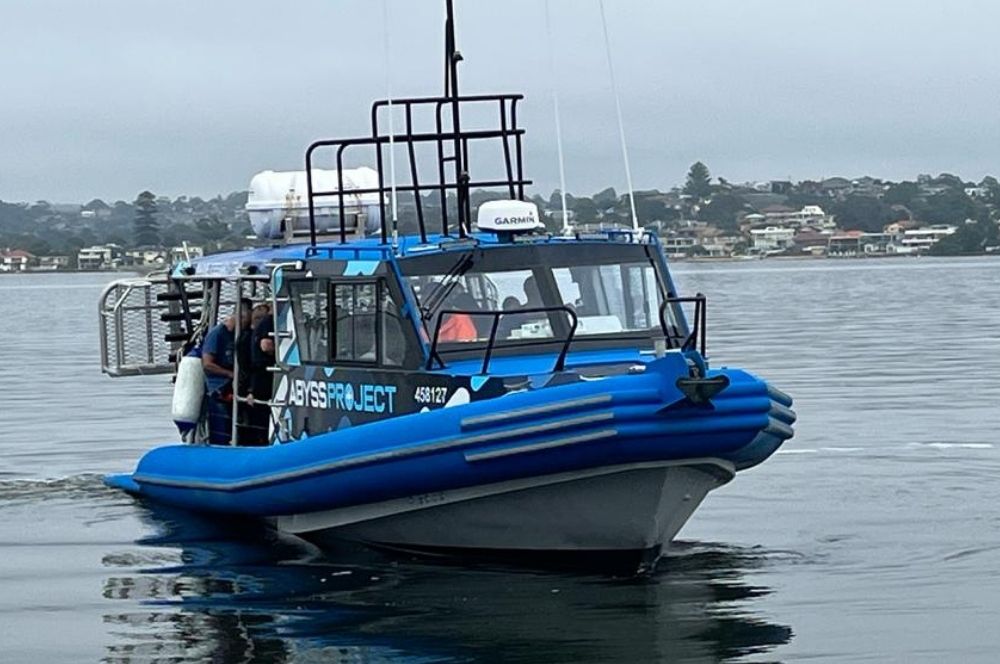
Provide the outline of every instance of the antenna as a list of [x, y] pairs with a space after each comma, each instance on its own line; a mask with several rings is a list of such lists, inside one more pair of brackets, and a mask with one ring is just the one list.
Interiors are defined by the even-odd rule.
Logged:
[[556, 74], [553, 41], [553, 32], [551, 23], [550, 6], [549, 0], [545, 0], [544, 6], [549, 58], [550, 77], [552, 84], [552, 89], [557, 148], [560, 183], [560, 190], [562, 213], [562, 231], [565, 236], [569, 231], [569, 224], [566, 187], [565, 169], [558, 90], [558, 82]]
[[445, 96], [450, 98], [452, 113], [452, 129], [454, 137], [453, 146], [454, 154], [452, 158], [455, 164], [458, 223], [460, 237], [466, 237], [471, 211], [469, 204], [469, 175], [466, 168], [461, 137], [458, 74], [458, 64], [464, 59], [456, 46], [453, 0], [446, 0], [445, 43]]
[[602, 22], [607, 62], [609, 68], [612, 90], [615, 101], [620, 139], [625, 171], [627, 188], [629, 197], [632, 225], [632, 230], [637, 232], [639, 227], [635, 204], [630, 165], [624, 128], [624, 124], [619, 92], [617, 86], [604, 4], [604, 0], [599, 0], [599, 5]]
[[387, 110], [389, 117], [389, 150], [391, 194], [392, 230], [392, 246], [396, 247], [398, 243], [398, 206], [395, 152], [395, 141], [394, 112], [392, 96], [390, 56], [391, 47], [388, 0], [383, 0], [382, 6], [384, 37], [384, 52], [386, 80], [386, 88]]

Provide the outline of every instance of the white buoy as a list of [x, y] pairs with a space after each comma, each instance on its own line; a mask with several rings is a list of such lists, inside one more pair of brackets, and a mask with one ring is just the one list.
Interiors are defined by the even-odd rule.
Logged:
[[201, 413], [202, 402], [205, 390], [204, 373], [200, 357], [188, 355], [182, 358], [179, 364], [175, 382], [172, 403], [172, 418], [182, 434], [186, 433], [196, 427]]

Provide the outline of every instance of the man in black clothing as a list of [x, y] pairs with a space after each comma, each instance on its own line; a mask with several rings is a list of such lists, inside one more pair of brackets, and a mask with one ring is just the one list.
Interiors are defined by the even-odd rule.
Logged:
[[[250, 397], [257, 401], [267, 402], [271, 399], [273, 391], [273, 374], [269, 369], [275, 363], [275, 340], [273, 336], [273, 317], [268, 307], [267, 313], [253, 326], [251, 340], [247, 390]], [[248, 427], [250, 431], [247, 441], [247, 445], [267, 445], [269, 441], [270, 406], [262, 403], [253, 403], [249, 409]]]

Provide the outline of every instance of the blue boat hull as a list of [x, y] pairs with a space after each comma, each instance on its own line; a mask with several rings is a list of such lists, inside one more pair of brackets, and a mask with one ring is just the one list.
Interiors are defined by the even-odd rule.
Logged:
[[[400, 531], [390, 524], [406, 514], [410, 523], [435, 512], [468, 530], [468, 524], [515, 503], [520, 510], [541, 509], [569, 493], [573, 500], [559, 509], [591, 511], [602, 502], [624, 500], [621, 488], [605, 482], [595, 489], [594, 478], [640, 469], [684, 468], [692, 487], [676, 499], [696, 506], [706, 492], [730, 479], [735, 472], [762, 462], [792, 435], [791, 399], [750, 374], [739, 370], [713, 371], [708, 376], [725, 376], [730, 384], [707, 404], [693, 404], [675, 384], [688, 370], [680, 353], [647, 363], [646, 371], [509, 394], [495, 399], [399, 417], [309, 437], [290, 444], [256, 448], [174, 445], [156, 448], [143, 457], [132, 475], [108, 477], [109, 484], [152, 499], [199, 511], [238, 514], [269, 519], [283, 529], [304, 533], [333, 531], [384, 544], [475, 547], [483, 538], [449, 538], [432, 534], [419, 537], [449, 541], [391, 541], [364, 533]], [[645, 490], [669, 494], [676, 478], [645, 473]], [[685, 511], [687, 506], [650, 504], [644, 519], [672, 520], [670, 512]], [[508, 533], [513, 549], [530, 544], [530, 533]], [[592, 549], [607, 548], [607, 533], [594, 532]], [[504, 548], [502, 534], [486, 538], [488, 548]], [[617, 523], [611, 513], [594, 530]], [[687, 518], [667, 529], [667, 542]], [[525, 520], [513, 520], [504, 526], [508, 531]], [[373, 506], [387, 506], [388, 512], [372, 511]], [[380, 520], [383, 528], [362, 527]], [[560, 548], [536, 542], [536, 548]], [[483, 486], [496, 489], [483, 495]]]

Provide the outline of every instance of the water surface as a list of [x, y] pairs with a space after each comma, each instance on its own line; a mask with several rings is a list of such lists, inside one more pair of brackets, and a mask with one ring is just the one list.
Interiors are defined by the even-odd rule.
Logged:
[[709, 295], [709, 348], [714, 364], [748, 367], [796, 397], [797, 435], [775, 457], [709, 496], [655, 574], [641, 578], [444, 564], [385, 555], [350, 545], [327, 551], [241, 523], [209, 521], [134, 500], [101, 486], [100, 473], [129, 470], [144, 450], [175, 435], [169, 420], [169, 377], [110, 379], [99, 374], [96, 302], [108, 275], [0, 276], [0, 607], [0, 660], [59, 662], [274, 662], [665, 661], [995, 661], [1000, 616], [1000, 440], [1000, 261], [985, 259], [900, 259], [860, 261], [771, 261], [680, 264], [674, 273], [683, 293]]

